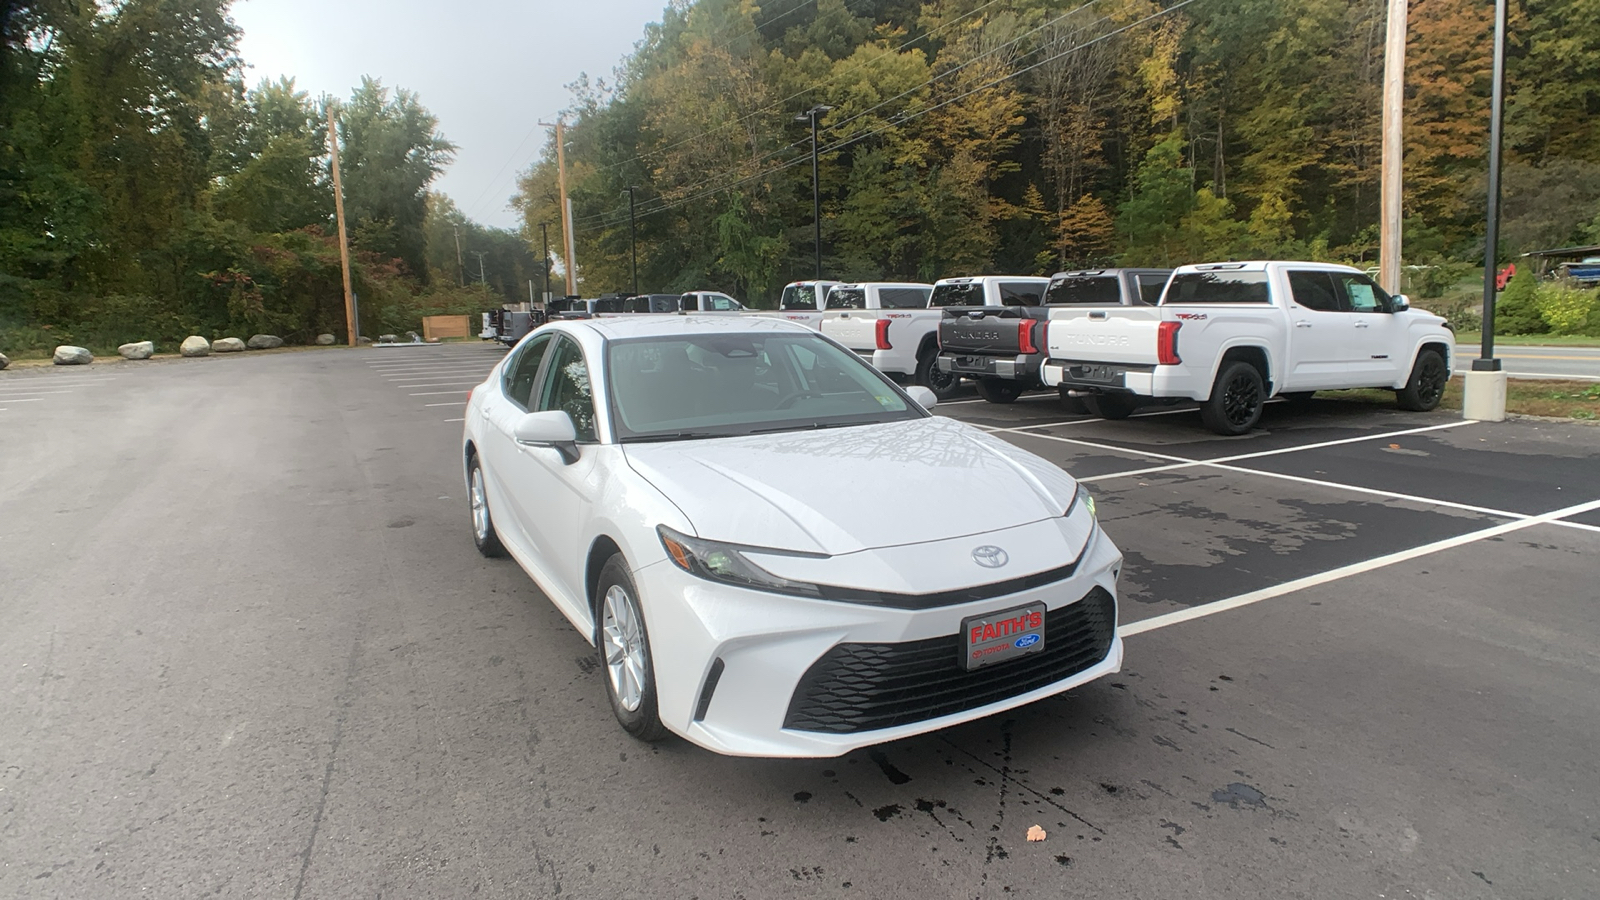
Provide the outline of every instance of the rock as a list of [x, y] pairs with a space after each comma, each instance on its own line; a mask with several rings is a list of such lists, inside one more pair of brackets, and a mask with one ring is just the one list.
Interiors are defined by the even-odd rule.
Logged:
[[134, 360], [143, 360], [148, 359], [153, 355], [154, 349], [153, 342], [145, 341], [122, 344], [118, 349], [119, 354], [125, 359]]
[[257, 334], [248, 339], [246, 343], [246, 347], [252, 350], [275, 349], [283, 346], [284, 340], [276, 335]]
[[6, 369], [9, 365], [9, 358], [2, 353], [0, 353], [0, 370]]
[[202, 357], [209, 354], [211, 347], [210, 343], [204, 338], [200, 336], [188, 336], [180, 346], [180, 354], [184, 357]]
[[392, 343], [397, 342], [398, 338], [396, 334], [380, 334], [378, 337], [378, 343]]
[[221, 353], [244, 352], [246, 344], [240, 339], [231, 337], [226, 337], [215, 341], [210, 345], [213, 352]]
[[360, 336], [357, 340], [358, 345], [368, 345], [373, 343], [373, 340], [369, 337], [364, 336]]
[[336, 338], [333, 334], [327, 333], [317, 335], [315, 339], [315, 344], [323, 346], [330, 346], [336, 343]]
[[62, 345], [55, 348], [53, 359], [54, 365], [86, 365], [92, 362], [94, 357], [88, 349], [69, 345]]

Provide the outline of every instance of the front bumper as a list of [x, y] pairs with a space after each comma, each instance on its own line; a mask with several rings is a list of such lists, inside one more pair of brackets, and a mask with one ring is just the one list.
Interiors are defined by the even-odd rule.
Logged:
[[[1114, 598], [1122, 557], [1108, 537], [1094, 528], [1071, 575], [1048, 585], [981, 601], [927, 609], [907, 609], [805, 599], [746, 590], [696, 578], [663, 561], [635, 572], [652, 646], [660, 716], [668, 728], [694, 743], [722, 754], [767, 757], [831, 757], [863, 747], [948, 727], [1034, 702], [1120, 670], [1123, 649], [1113, 630], [1109, 646], [1058, 680], [1038, 685], [1037, 668], [1010, 661], [966, 674], [983, 676], [981, 690], [969, 696], [991, 702], [889, 727], [831, 733], [821, 729], [816, 712], [796, 716], [796, 696], [820, 662], [840, 645], [902, 645], [957, 636], [963, 617], [1043, 602], [1051, 615], [1080, 602], [1098, 588]], [[963, 675], [954, 652], [936, 680], [941, 691], [960, 690]], [[1019, 673], [1014, 693], [1004, 683], [1007, 670]]]

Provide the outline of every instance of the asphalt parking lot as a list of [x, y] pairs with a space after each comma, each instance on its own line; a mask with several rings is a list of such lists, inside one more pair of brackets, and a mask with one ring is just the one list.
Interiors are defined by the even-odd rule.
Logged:
[[640, 746], [613, 724], [591, 650], [512, 562], [481, 559], [472, 548], [458, 463], [461, 403], [499, 354], [488, 344], [306, 352], [0, 373], [0, 405], [0, 897], [690, 897], [1585, 898], [1600, 895], [1600, 578], [1600, 428], [1563, 422], [1476, 423], [1331, 401], [1271, 405], [1258, 432], [1228, 440], [1203, 432], [1194, 411], [1159, 407], [1118, 423], [1070, 414], [1044, 394], [1003, 408], [968, 399], [938, 408], [1068, 467], [1096, 492], [1102, 524], [1126, 553], [1120, 620], [1128, 651], [1123, 673], [1012, 713], [831, 760], [721, 759], [678, 740]]

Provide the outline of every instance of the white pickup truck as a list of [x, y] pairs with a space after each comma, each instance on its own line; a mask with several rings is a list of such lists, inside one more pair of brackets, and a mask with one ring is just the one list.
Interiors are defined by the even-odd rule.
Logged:
[[1259, 261], [1184, 266], [1174, 271], [1157, 306], [1051, 310], [1047, 331], [1047, 358], [1040, 371], [1046, 384], [1083, 392], [1092, 412], [1107, 418], [1125, 418], [1141, 404], [1159, 399], [1199, 400], [1204, 424], [1218, 434], [1245, 434], [1258, 423], [1264, 401], [1276, 395], [1300, 400], [1319, 390], [1372, 387], [1394, 389], [1401, 408], [1424, 411], [1438, 406], [1455, 357], [1454, 335], [1444, 318], [1411, 307], [1403, 295], [1391, 297], [1362, 272], [1348, 266], [1307, 262]]
[[781, 294], [777, 310], [745, 310], [744, 315], [774, 317], [796, 322], [814, 330], [819, 329], [828, 292], [840, 283], [835, 281], [801, 281], [786, 285]]
[[882, 373], [912, 377], [914, 383], [931, 388], [942, 400], [959, 384], [959, 377], [940, 372], [937, 366], [937, 331], [943, 310], [928, 308], [933, 285], [922, 283], [856, 283], [836, 285], [828, 292], [820, 331], [867, 360]]

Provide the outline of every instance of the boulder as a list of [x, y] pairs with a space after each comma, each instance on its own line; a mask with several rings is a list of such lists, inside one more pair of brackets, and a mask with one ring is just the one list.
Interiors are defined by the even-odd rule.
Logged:
[[10, 362], [8, 358], [2, 353], [0, 353], [0, 371], [8, 367]]
[[209, 354], [211, 346], [207, 340], [200, 336], [189, 336], [180, 344], [180, 354], [184, 357], [202, 357]]
[[330, 346], [336, 343], [336, 337], [330, 333], [324, 333], [318, 335], [315, 339], [315, 344], [323, 346]]
[[396, 334], [380, 334], [378, 337], [378, 343], [392, 343], [397, 342], [398, 338]]
[[118, 352], [123, 358], [131, 360], [143, 360], [148, 359], [153, 355], [154, 349], [153, 342], [147, 341], [126, 343], [118, 347]]
[[373, 343], [373, 341], [370, 337], [362, 336], [358, 336], [357, 341], [358, 345], [368, 345]]
[[62, 345], [55, 348], [53, 359], [54, 365], [86, 365], [92, 362], [94, 357], [88, 349], [69, 345]]
[[243, 352], [246, 347], [245, 342], [237, 338], [230, 337], [226, 337], [212, 342], [211, 346], [212, 352], [222, 353]]
[[276, 335], [256, 334], [249, 338], [246, 343], [246, 347], [251, 350], [275, 349], [283, 346], [284, 340]]

